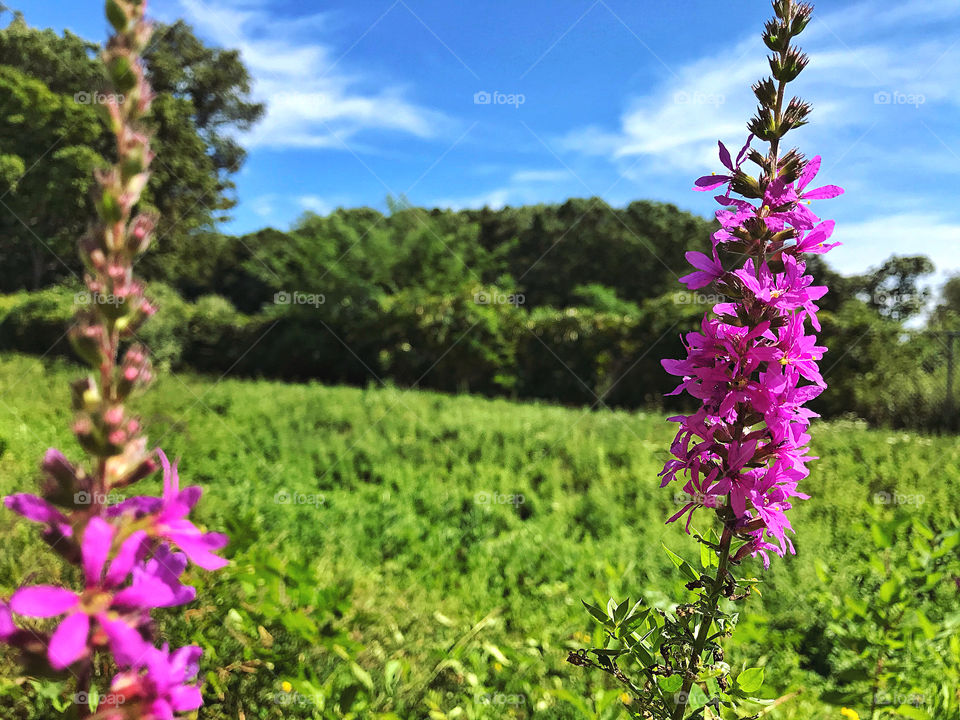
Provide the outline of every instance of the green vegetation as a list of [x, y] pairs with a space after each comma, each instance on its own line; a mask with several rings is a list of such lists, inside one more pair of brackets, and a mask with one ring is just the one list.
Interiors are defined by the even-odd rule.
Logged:
[[[361, 389], [213, 379], [168, 373], [139, 403], [152, 440], [183, 460], [182, 477], [205, 487], [200, 520], [231, 533], [231, 567], [215, 575], [186, 616], [165, 628], [174, 643], [193, 641], [204, 646], [208, 685], [203, 718], [312, 718], [611, 719], [620, 716], [619, 691], [607, 677], [565, 663], [567, 652], [601, 640], [579, 600], [606, 606], [608, 597], [646, 597], [661, 604], [676, 595], [671, 564], [659, 544], [682, 547], [681, 528], [662, 524], [675, 507], [670, 490], [658, 490], [657, 476], [672, 431], [661, 415], [575, 409], [381, 388]], [[814, 496], [795, 509], [797, 556], [779, 562], [763, 577], [762, 596], [750, 599], [726, 658], [736, 668], [758, 665], [765, 669], [761, 698], [802, 691], [764, 716], [776, 720], [840, 717], [839, 706], [826, 706], [820, 696], [839, 699], [865, 716], [871, 700], [862, 680], [866, 657], [853, 656], [849, 639], [865, 627], [860, 603], [886, 597], [884, 569], [868, 565], [870, 534], [862, 525], [901, 518], [882, 557], [895, 559], [920, 549], [900, 529], [922, 520], [938, 536], [959, 524], [954, 493], [960, 473], [960, 443], [954, 438], [869, 430], [858, 422], [816, 423], [813, 448], [821, 457], [806, 488]], [[9, 354], [0, 360], [0, 493], [32, 489], [40, 454], [48, 446], [72, 447], [66, 397], [77, 367]], [[0, 596], [24, 581], [48, 581], [56, 566], [39, 551], [36, 529], [4, 512], [0, 514]], [[0, 719], [49, 718], [56, 703], [49, 681], [18, 680], [7, 663], [0, 674]], [[939, 646], [959, 621], [955, 581], [960, 572], [953, 552], [921, 605]], [[947, 676], [919, 676], [909, 692], [885, 677], [882, 697], [950, 695]], [[844, 595], [851, 596], [853, 616], [828, 611]], [[912, 577], [924, 569], [904, 564], [897, 577]], [[906, 717], [956, 718], [956, 696], [952, 713]], [[910, 622], [898, 623], [896, 633], [910, 633]]]

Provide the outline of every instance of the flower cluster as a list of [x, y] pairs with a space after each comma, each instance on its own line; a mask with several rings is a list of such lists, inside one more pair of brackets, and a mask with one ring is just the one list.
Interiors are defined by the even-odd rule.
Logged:
[[[89, 376], [73, 384], [74, 435], [90, 459], [88, 471], [56, 449], [48, 450], [42, 464], [42, 493], [6, 496], [5, 507], [43, 526], [43, 540], [67, 562], [79, 567], [83, 585], [77, 589], [48, 585], [23, 586], [6, 601], [0, 600], [0, 640], [20, 650], [27, 667], [46, 668], [76, 681], [78, 697], [103, 698], [98, 708], [81, 707], [80, 716], [108, 720], [132, 719], [171, 720], [176, 714], [196, 710], [202, 703], [197, 677], [200, 648], [158, 646], [151, 611], [192, 603], [197, 591], [180, 580], [190, 563], [210, 571], [227, 563], [214, 553], [228, 543], [225, 535], [203, 532], [187, 517], [202, 495], [199, 487], [180, 488], [178, 471], [161, 450], [149, 451], [138, 419], [128, 413], [127, 400], [153, 378], [146, 349], [135, 341], [137, 330], [155, 312], [133, 270], [137, 258], [148, 249], [156, 220], [151, 214], [135, 212], [148, 179], [152, 155], [147, 134], [139, 127], [153, 100], [140, 58], [152, 34], [144, 17], [146, 0], [107, 0], [107, 16], [115, 31], [102, 56], [109, 78], [116, 90], [102, 109], [108, 128], [116, 139], [117, 163], [98, 174], [97, 221], [80, 243], [90, 298], [111, 298], [83, 308], [71, 333], [72, 345], [93, 370]], [[155, 473], [158, 459], [164, 473], [162, 497], [135, 496], [120, 500], [118, 492]], [[115, 675], [109, 685], [94, 692], [95, 673], [111, 666]], [[47, 632], [17, 618], [59, 618]]]
[[[687, 358], [662, 361], [666, 371], [683, 379], [673, 394], [687, 393], [702, 403], [695, 413], [670, 419], [681, 424], [662, 474], [663, 487], [673, 481], [683, 482], [689, 501], [669, 522], [702, 507], [717, 508], [732, 531], [747, 541], [736, 557], [760, 553], [768, 566], [770, 550], [781, 556], [793, 547], [786, 533], [792, 529], [786, 514], [794, 498], [807, 498], [797, 487], [808, 474], [809, 420], [816, 415], [804, 406], [827, 387], [817, 366], [825, 351], [807, 329], [819, 330], [816, 301], [828, 292], [807, 273], [804, 255], [825, 253], [837, 244], [828, 242], [834, 228], [833, 221], [822, 221], [807, 207], [808, 201], [835, 197], [844, 191], [835, 186], [809, 188], [820, 168], [820, 157], [807, 160], [795, 149], [780, 156], [780, 140], [789, 130], [805, 123], [811, 107], [795, 96], [785, 104], [785, 86], [805, 68], [808, 58], [790, 43], [808, 24], [811, 6], [789, 0], [774, 0], [775, 17], [765, 27], [764, 40], [771, 51], [771, 76], [752, 87], [760, 105], [749, 127], [751, 134], [735, 159], [721, 142], [719, 159], [728, 172], [697, 179], [694, 190], [717, 191], [719, 229], [712, 236], [712, 252], [686, 254], [696, 271], [680, 279], [692, 290], [712, 284], [730, 301], [717, 304], [703, 319], [699, 330], [686, 335]], [[755, 138], [771, 145], [766, 154], [750, 148]], [[760, 167], [757, 178], [743, 170], [748, 161]]]

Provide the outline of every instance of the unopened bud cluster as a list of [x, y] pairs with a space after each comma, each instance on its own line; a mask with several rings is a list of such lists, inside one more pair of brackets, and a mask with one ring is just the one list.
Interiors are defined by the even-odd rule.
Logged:
[[[196, 710], [203, 703], [197, 678], [201, 648], [190, 646], [171, 651], [166, 643], [158, 647], [152, 609], [182, 606], [194, 600], [197, 591], [179, 580], [189, 563], [211, 571], [227, 564], [216, 552], [228, 543], [225, 535], [200, 531], [187, 517], [202, 495], [199, 487], [180, 488], [177, 467], [159, 450], [149, 450], [139, 419], [128, 410], [135, 392], [152, 381], [152, 370], [146, 348], [135, 340], [138, 329], [155, 312], [133, 270], [137, 258], [148, 249], [157, 219], [137, 209], [153, 157], [142, 123], [153, 96], [140, 59], [152, 32], [144, 18], [145, 0], [106, 0], [107, 16], [115, 31], [101, 57], [115, 91], [99, 109], [116, 141], [116, 163], [97, 174], [96, 206], [98, 218], [80, 244], [90, 298], [111, 298], [111, 302], [86, 302], [69, 336], [78, 354], [91, 368], [89, 375], [72, 383], [73, 431], [90, 460], [88, 469], [69, 461], [59, 450], [49, 449], [42, 464], [41, 495], [24, 493], [8, 496], [3, 502], [9, 509], [42, 526], [43, 539], [68, 562], [81, 567], [84, 589], [45, 585], [22, 587], [7, 600], [0, 598], [0, 641], [19, 649], [25, 665], [76, 683], [77, 697], [100, 699], [92, 710], [89, 702], [75, 708], [80, 717], [98, 720], [168, 720]], [[163, 467], [163, 496], [121, 496], [118, 492], [157, 472], [157, 457]], [[52, 632], [42, 633], [20, 626], [14, 617], [62, 618]], [[108, 683], [97, 684], [107, 672], [114, 672]]]
[[102, 54], [109, 81], [117, 91], [100, 108], [107, 125], [116, 140], [116, 162], [111, 168], [96, 172], [96, 206], [98, 219], [80, 243], [80, 252], [87, 271], [85, 279], [91, 297], [113, 297], [113, 303], [95, 303], [80, 312], [70, 337], [78, 354], [96, 371], [74, 387], [74, 408], [78, 414], [73, 428], [83, 448], [90, 454], [105, 459], [122, 453], [129, 443], [137, 439], [141, 428], [137, 419], [126, 415], [124, 402], [133, 390], [151, 380], [149, 361], [142, 346], [129, 347], [119, 368], [115, 365], [118, 351], [133, 339], [145, 320], [156, 311], [145, 296], [143, 284], [132, 275], [137, 258], [148, 249], [156, 220], [148, 213], [133, 214], [149, 178], [149, 166], [153, 158], [148, 135], [140, 128], [153, 97], [139, 56], [149, 41], [152, 27], [144, 21], [144, 2], [109, 0], [106, 13], [115, 32]]

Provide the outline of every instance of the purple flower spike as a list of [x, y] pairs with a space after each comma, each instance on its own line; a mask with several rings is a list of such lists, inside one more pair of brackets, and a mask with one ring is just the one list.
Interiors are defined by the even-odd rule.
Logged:
[[[727, 186], [725, 194], [715, 197], [726, 208], [716, 214], [722, 228], [712, 235], [712, 256], [690, 251], [686, 256], [696, 271], [680, 279], [690, 290], [716, 283], [719, 290], [730, 292], [737, 301], [719, 303], [712, 309], [717, 317], [705, 316], [699, 331], [686, 335], [687, 357], [683, 360], [662, 360], [665, 371], [683, 379], [671, 395], [685, 392], [702, 403], [695, 414], [670, 419], [681, 425], [661, 475], [663, 485], [679, 480], [690, 499], [668, 522], [687, 516], [687, 529], [694, 511], [702, 507], [727, 510], [735, 519], [736, 533], [750, 540], [748, 549], [769, 564], [769, 552], [780, 555], [793, 551], [787, 533], [793, 531], [786, 515], [794, 500], [807, 498], [797, 487], [807, 476], [809, 420], [816, 415], [803, 406], [827, 387], [817, 365], [826, 351], [806, 329], [808, 323], [819, 331], [816, 303], [828, 290], [814, 284], [801, 255], [826, 253], [839, 243], [827, 243], [834, 229], [834, 221], [822, 221], [804, 205], [807, 200], [837, 197], [844, 191], [832, 185], [806, 190], [822, 164], [818, 156], [803, 165], [801, 156], [791, 155], [789, 167], [775, 157], [762, 159], [779, 171], [765, 169], [770, 179], [754, 181], [762, 192], [750, 192], [759, 202], [731, 197], [732, 186], [750, 146], [750, 139], [734, 163], [727, 148], [720, 143], [720, 162], [730, 173], [697, 179], [695, 190], [704, 190]], [[738, 251], [729, 253], [727, 245], [738, 242]]]

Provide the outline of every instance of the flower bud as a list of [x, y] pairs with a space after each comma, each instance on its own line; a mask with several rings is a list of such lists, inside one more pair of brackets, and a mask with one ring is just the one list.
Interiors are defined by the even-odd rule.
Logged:
[[772, 74], [775, 79], [784, 82], [791, 82], [799, 75], [809, 62], [808, 56], [796, 49], [791, 48], [782, 57], [774, 55], [768, 58]]
[[93, 367], [99, 367], [106, 357], [102, 334], [102, 328], [98, 325], [92, 325], [87, 318], [78, 322], [68, 333], [68, 337], [75, 351], [79, 357]]
[[781, 136], [789, 130], [807, 124], [807, 119], [812, 109], [810, 105], [796, 97], [793, 97], [784, 111], [781, 126]]
[[778, 52], [784, 52], [788, 49], [791, 37], [788, 29], [779, 21], [773, 19], [766, 21], [763, 37], [764, 42], [771, 51]]
[[777, 99], [777, 88], [772, 78], [767, 77], [753, 85], [752, 89], [760, 104], [765, 107], [770, 108], [775, 106]]
[[106, 13], [108, 20], [116, 32], [121, 33], [126, 31], [130, 23], [131, 19], [125, 8], [116, 0], [106, 0]]
[[95, 410], [100, 406], [102, 399], [100, 392], [95, 380], [91, 375], [87, 377], [79, 379], [71, 383], [72, 404], [74, 410], [85, 412], [91, 412]]
[[107, 58], [106, 60], [108, 75], [112, 84], [120, 94], [127, 94], [140, 82], [141, 72], [135, 63], [131, 62], [130, 57], [125, 54], [117, 54]]
[[811, 18], [813, 9], [812, 5], [804, 2], [794, 7], [794, 17], [790, 26], [790, 32], [792, 36], [800, 35], [807, 26]]
[[155, 216], [141, 213], [135, 219], [129, 232], [127, 239], [127, 248], [129, 252], [136, 256], [145, 252], [149, 247], [156, 222]]
[[120, 197], [112, 188], [104, 187], [100, 196], [95, 202], [96, 210], [106, 225], [110, 225], [119, 222], [123, 219], [123, 209]]

